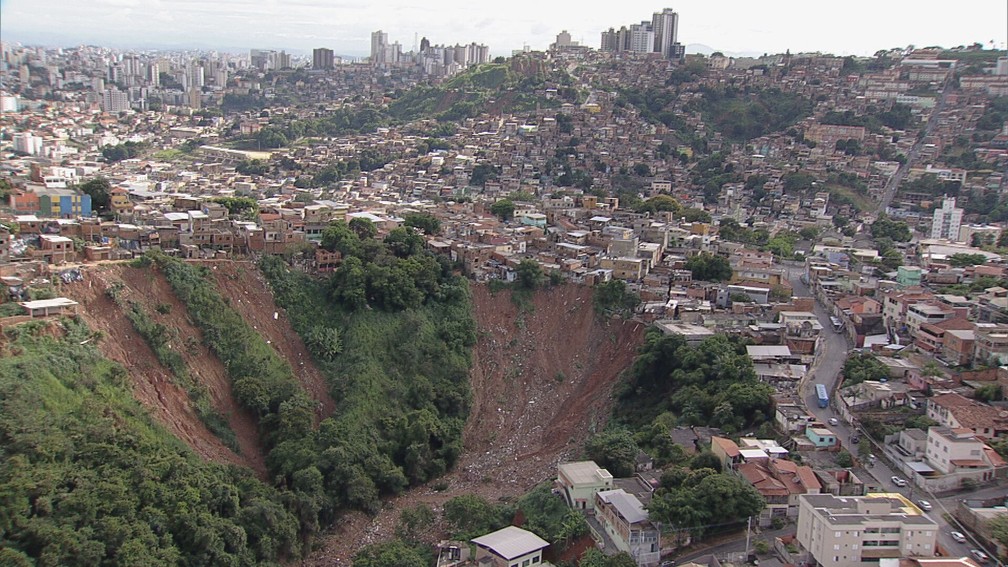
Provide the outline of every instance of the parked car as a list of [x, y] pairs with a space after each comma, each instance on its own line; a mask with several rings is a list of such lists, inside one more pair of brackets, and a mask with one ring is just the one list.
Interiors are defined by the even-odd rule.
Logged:
[[953, 540], [959, 543], [965, 543], [966, 539], [966, 536], [960, 532], [954, 531], [949, 534]]
[[892, 475], [891, 480], [895, 485], [899, 487], [903, 487], [907, 486], [907, 481], [897, 476], [893, 476]]
[[926, 500], [918, 500], [917, 503], [918, 505], [923, 511], [927, 512], [932, 510], [932, 505]]
[[852, 444], [858, 444], [860, 440], [859, 436], [855, 435], [851, 436], [850, 440]]
[[979, 563], [985, 563], [989, 560], [987, 554], [980, 550], [976, 549], [971, 549], [970, 552], [971, 556]]

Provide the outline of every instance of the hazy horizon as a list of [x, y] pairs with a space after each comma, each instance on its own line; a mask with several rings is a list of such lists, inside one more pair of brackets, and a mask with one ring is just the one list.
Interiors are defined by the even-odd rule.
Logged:
[[815, 7], [797, 0], [785, 0], [766, 6], [737, 0], [702, 6], [632, 0], [587, 11], [570, 1], [541, 5], [522, 0], [482, 5], [451, 0], [429, 7], [399, 0], [386, 0], [362, 5], [344, 2], [322, 3], [311, 0], [253, 2], [233, 0], [205, 3], [194, 0], [95, 0], [85, 3], [66, 0], [5, 0], [0, 7], [0, 35], [4, 42], [65, 47], [86, 44], [125, 49], [211, 49], [236, 52], [257, 48], [285, 50], [300, 55], [325, 46], [346, 57], [368, 56], [371, 31], [382, 29], [407, 52], [423, 36], [433, 44], [482, 43], [489, 46], [493, 56], [507, 55], [525, 45], [538, 50], [546, 49], [561, 30], [568, 30], [574, 40], [597, 49], [602, 30], [637, 23], [668, 6], [679, 12], [679, 41], [684, 44], [700, 44], [725, 52], [752, 54], [813, 51], [842, 55], [869, 55], [881, 49], [911, 45], [953, 47], [979, 42], [986, 48], [1004, 49], [1008, 36], [1008, 2], [973, 2], [950, 9], [934, 0], [896, 4], [855, 0], [839, 8]]

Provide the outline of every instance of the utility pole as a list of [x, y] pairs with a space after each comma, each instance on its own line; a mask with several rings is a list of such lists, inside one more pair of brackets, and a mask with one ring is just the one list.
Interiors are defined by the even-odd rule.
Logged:
[[745, 548], [745, 556], [744, 561], [748, 562], [750, 546], [750, 539], [751, 515], [747, 519], [746, 543]]

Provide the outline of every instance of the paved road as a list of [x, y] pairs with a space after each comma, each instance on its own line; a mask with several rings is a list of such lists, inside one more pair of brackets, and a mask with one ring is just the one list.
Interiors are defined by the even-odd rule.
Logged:
[[[803, 382], [801, 389], [801, 397], [808, 411], [815, 415], [817, 420], [824, 423], [833, 417], [839, 418], [832, 408], [819, 408], [813, 383], [823, 383], [831, 393], [835, 390], [849, 346], [846, 336], [833, 331], [829, 315], [818, 300], [815, 304], [815, 312], [823, 328], [822, 340], [817, 349], [817, 360], [808, 374], [810, 379]], [[925, 513], [939, 525], [939, 544], [952, 556], [968, 556], [969, 550], [980, 546], [970, 540], [963, 544], [957, 543], [949, 536], [952, 531], [966, 532], [945, 519], [954, 509], [958, 502], [959, 496], [939, 499], [915, 486], [898, 487], [890, 479], [899, 475], [889, 468], [887, 463], [880, 459], [873, 466], [866, 463], [864, 471], [872, 478], [864, 479], [867, 484], [885, 492], [901, 493], [912, 501], [925, 500], [932, 504], [933, 511]], [[838, 436], [843, 446], [856, 453], [856, 447], [850, 440], [855, 428], [841, 419], [836, 426], [829, 426]], [[811, 297], [810, 289], [800, 280], [801, 268], [788, 266], [787, 271], [796, 297]], [[990, 496], [1004, 493], [1004, 488], [992, 488]], [[858, 432], [861, 438], [868, 437], [862, 432]], [[978, 494], [973, 497], [985, 497]]]
[[924, 133], [920, 134], [906, 157], [906, 161], [902, 164], [884, 187], [880, 205], [878, 209], [880, 213], [886, 211], [895, 195], [899, 185], [911, 167], [916, 161], [923, 146], [924, 140], [932, 133], [940, 114], [945, 108], [948, 94], [952, 91], [947, 80], [924, 128]]

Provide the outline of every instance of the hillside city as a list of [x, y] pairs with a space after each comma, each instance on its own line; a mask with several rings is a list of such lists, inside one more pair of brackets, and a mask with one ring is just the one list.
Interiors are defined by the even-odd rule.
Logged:
[[[788, 52], [751, 57], [688, 53], [678, 39], [679, 14], [666, 8], [635, 25], [613, 24], [594, 47], [578, 43], [564, 30], [544, 52], [527, 48], [493, 59], [486, 44], [442, 45], [424, 37], [410, 49], [381, 30], [371, 33], [369, 58], [341, 57], [323, 46], [307, 57], [257, 48], [246, 53], [127, 51], [90, 45], [66, 48], [0, 43], [0, 352], [25, 377], [18, 358], [45, 346], [29, 325], [68, 317], [100, 330], [92, 343], [74, 324], [38, 333], [122, 365], [127, 385], [148, 370], [136, 363], [141, 348], [187, 401], [156, 410], [161, 385], [136, 396], [157, 422], [203, 460], [249, 468], [239, 505], [251, 481], [299, 496], [275, 496], [299, 528], [242, 531], [240, 544], [218, 535], [217, 554], [187, 556], [173, 526], [178, 550], [151, 563], [239, 564], [372, 565], [668, 565], [975, 566], [1008, 558], [1008, 53], [983, 45], [882, 49], [870, 57]], [[330, 376], [363, 374], [369, 354], [352, 354], [360, 323], [391, 313], [416, 325], [416, 341], [427, 341], [423, 310], [431, 308], [442, 346], [419, 348], [404, 365], [432, 375], [422, 388], [401, 375], [390, 391], [407, 418], [350, 415], [381, 430], [363, 452], [384, 458], [378, 465], [334, 440], [352, 470], [310, 459], [290, 448], [289, 404], [304, 403], [300, 419], [323, 455], [326, 426], [358, 393]], [[15, 564], [131, 564], [125, 546], [94, 548], [45, 535], [40, 500], [0, 498], [25, 518], [0, 520], [0, 557]], [[209, 314], [232, 311], [264, 354], [249, 367], [280, 365], [304, 391], [255, 407]], [[536, 440], [533, 449], [487, 434], [480, 455], [465, 456], [481, 422]], [[7, 462], [34, 446], [11, 421], [0, 424]], [[205, 380], [199, 357], [217, 358], [224, 386], [193, 387], [180, 379]], [[437, 397], [459, 380], [434, 378], [440, 365], [473, 384], [453, 403]], [[210, 432], [203, 446], [171, 421], [181, 411]], [[481, 395], [476, 373], [497, 377], [519, 385]], [[307, 469], [318, 475], [318, 507], [305, 505]], [[317, 296], [337, 305], [296, 311]], [[399, 346], [413, 340], [408, 327], [394, 327]], [[565, 367], [549, 360], [570, 340]], [[174, 522], [148, 516], [154, 535]], [[578, 391], [604, 374], [599, 394]], [[562, 411], [570, 427], [550, 440]], [[602, 372], [602, 352], [622, 365]], [[451, 322], [472, 335], [453, 341]], [[67, 494], [45, 500], [50, 515]], [[21, 389], [0, 383], [0, 400]], [[11, 463], [0, 484], [20, 478]], [[578, 319], [579, 301], [595, 312]]]

